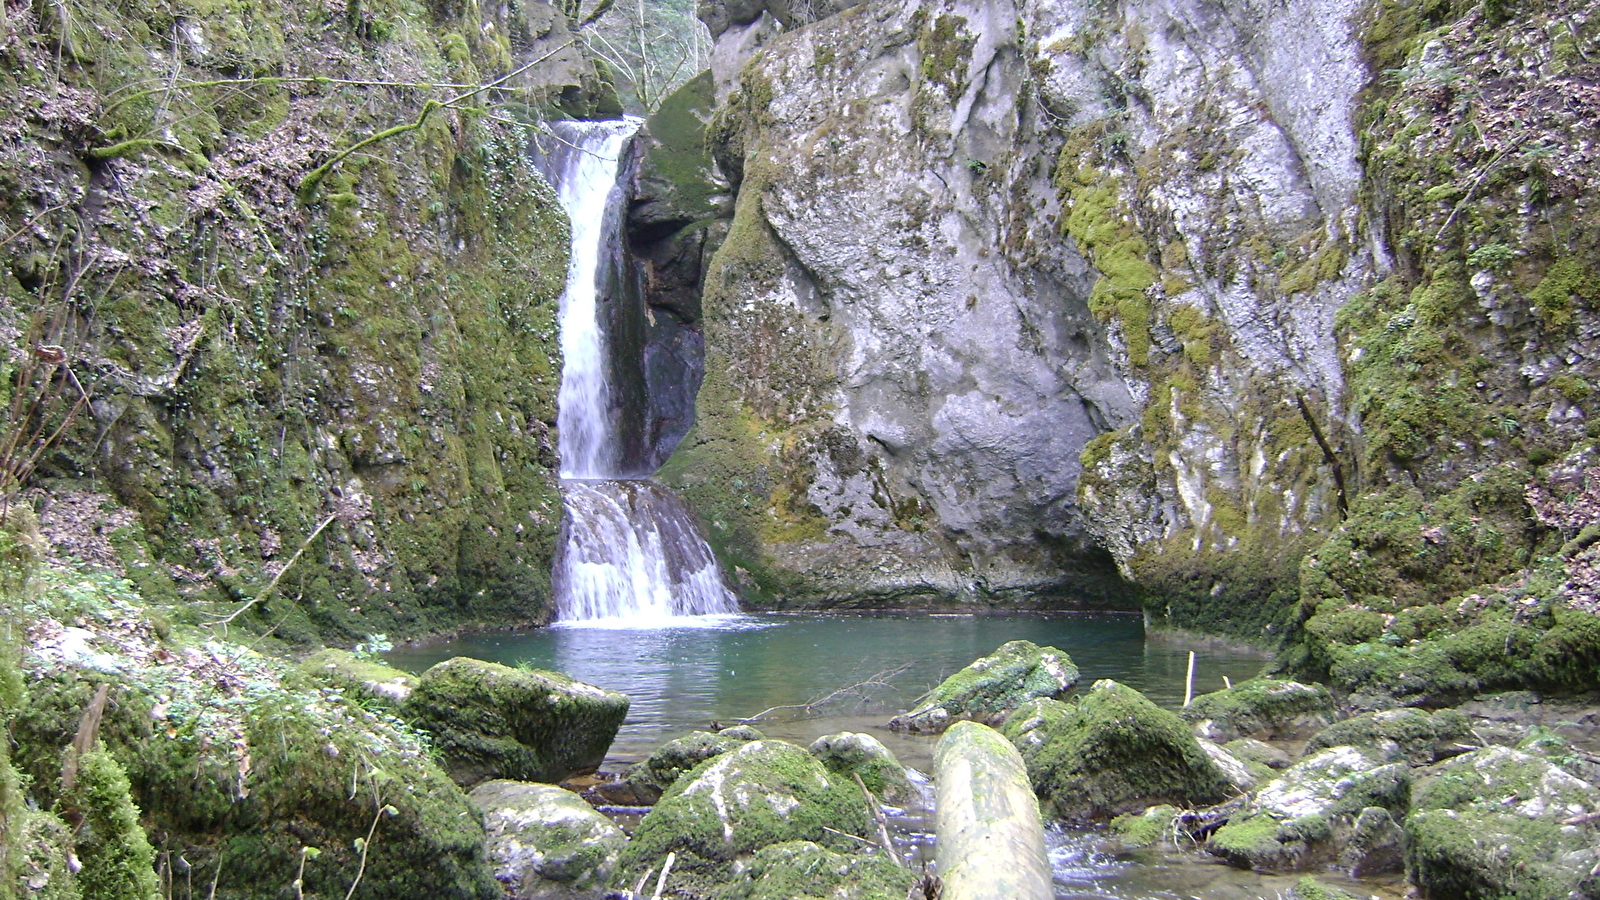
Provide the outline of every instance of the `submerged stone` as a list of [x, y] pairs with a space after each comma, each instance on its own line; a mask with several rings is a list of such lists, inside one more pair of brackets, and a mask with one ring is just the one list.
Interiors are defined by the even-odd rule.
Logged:
[[1565, 900], [1570, 896], [1594, 896], [1593, 871], [1599, 858], [1600, 830], [1591, 816], [1600, 811], [1600, 790], [1547, 760], [1504, 747], [1486, 747], [1430, 767], [1420, 776], [1411, 814], [1405, 821], [1407, 876], [1427, 896], [1466, 900]]
[[889, 726], [892, 730], [920, 733], [939, 733], [955, 721], [970, 719], [991, 724], [1029, 700], [1036, 698], [1058, 698], [1065, 695], [1077, 682], [1080, 673], [1067, 654], [1053, 647], [1040, 647], [1028, 641], [1007, 642], [993, 653], [974, 662], [945, 680], [915, 709], [891, 719]]
[[1304, 740], [1329, 725], [1336, 717], [1336, 708], [1332, 696], [1324, 686], [1259, 678], [1243, 682], [1228, 689], [1199, 696], [1179, 713], [1184, 720], [1192, 724], [1197, 734], [1210, 740], [1223, 743], [1242, 737], [1252, 737], [1265, 740]]
[[681, 889], [705, 893], [733, 876], [733, 863], [771, 845], [792, 841], [810, 841], [838, 851], [855, 851], [876, 833], [867, 798], [854, 782], [830, 776], [822, 764], [801, 747], [781, 741], [759, 739], [715, 757], [676, 781], [641, 821], [622, 859], [626, 878], [638, 878], [648, 870], [659, 869], [669, 851], [676, 854], [672, 882]]
[[1186, 806], [1206, 805], [1222, 800], [1231, 789], [1227, 777], [1204, 751], [1191, 731], [1176, 715], [1155, 705], [1136, 690], [1109, 680], [1101, 680], [1073, 704], [1037, 699], [1021, 706], [1006, 721], [1001, 731], [1020, 749], [1037, 793], [1055, 817], [1076, 821], [1100, 819], [1162, 803]]
[[430, 734], [443, 766], [457, 783], [468, 786], [492, 777], [551, 783], [598, 769], [629, 707], [626, 695], [579, 682], [553, 672], [515, 668], [459, 657], [429, 668], [401, 708], [402, 717]]
[[467, 795], [484, 813], [488, 856], [496, 877], [516, 900], [568, 900], [579, 897], [594, 897], [609, 884], [627, 840], [621, 829], [572, 792], [551, 785], [495, 780], [480, 784]]

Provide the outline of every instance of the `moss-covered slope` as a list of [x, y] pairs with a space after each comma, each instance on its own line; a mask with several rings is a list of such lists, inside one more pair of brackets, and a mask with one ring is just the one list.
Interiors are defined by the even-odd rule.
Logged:
[[[559, 502], [554, 486], [555, 308], [565, 269], [567, 227], [550, 191], [522, 158], [526, 131], [510, 122], [519, 106], [580, 96], [594, 81], [555, 8], [379, 0], [363, 3], [143, 0], [20, 8], [9, 13], [0, 88], [0, 327], [10, 348], [6, 372], [20, 395], [78, 396], [54, 360], [61, 358], [93, 400], [34, 473], [55, 489], [80, 485], [114, 498], [103, 517], [118, 503], [136, 513], [104, 528], [121, 563], [153, 597], [230, 605], [256, 595], [324, 520], [333, 519], [253, 617], [289, 640], [411, 633], [476, 621], [543, 617]], [[53, 430], [64, 405], [50, 402], [43, 422], [10, 416], [30, 437]], [[539, 61], [498, 89], [468, 94], [473, 86]], [[360, 140], [413, 124], [342, 158]]]

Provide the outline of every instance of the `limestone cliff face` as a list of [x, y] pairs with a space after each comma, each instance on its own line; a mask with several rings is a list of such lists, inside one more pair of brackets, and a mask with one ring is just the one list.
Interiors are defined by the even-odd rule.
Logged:
[[1081, 446], [1135, 408], [1085, 300], [1095, 276], [1083, 257], [1054, 234], [1049, 152], [1037, 143], [1039, 108], [1019, 99], [1030, 77], [1010, 10], [889, 6], [851, 9], [783, 36], [744, 68], [740, 87], [712, 125], [712, 147], [723, 172], [737, 183], [737, 204], [728, 236], [703, 273], [708, 368], [697, 424], [665, 474], [707, 513], [713, 534], [754, 585], [795, 600], [1039, 594], [1056, 598], [1079, 586], [1092, 598], [1103, 590], [1109, 561], [1092, 549], [1073, 502]]
[[[1164, 620], [1267, 639], [1295, 629], [1299, 666], [1355, 684], [1425, 667], [1469, 686], [1568, 679], [1569, 670], [1478, 672], [1473, 640], [1440, 658], [1371, 661], [1432, 629], [1577, 628], [1562, 610], [1594, 606], [1595, 540], [1575, 525], [1596, 480], [1591, 417], [1600, 291], [1592, 166], [1600, 21], [1579, 3], [1366, 3], [1353, 0], [913, 3], [867, 5], [794, 22], [752, 6], [705, 15], [720, 31], [709, 145], [736, 193], [729, 234], [703, 272], [709, 372], [696, 430], [667, 471], [703, 509], [727, 552], [762, 586], [786, 596], [1002, 595], [1041, 588], [1066, 594], [1102, 547]], [[1549, 659], [1583, 658], [1576, 630], [1551, 644]], [[1544, 599], [1511, 615], [1524, 588]]]
[[[554, 7], [526, 3], [514, 12], [468, 4], [353, 3], [340, 12], [307, 3], [152, 1], [121, 5], [87, 4], [71, 17], [48, 6], [9, 12], [0, 108], [0, 222], [0, 321], [10, 396], [57, 398], [74, 392], [37, 346], [54, 344], [93, 402], [34, 474], [57, 491], [40, 502], [47, 530], [93, 534], [74, 548], [125, 570], [152, 596], [224, 616], [264, 588], [312, 534], [318, 535], [254, 615], [289, 640], [407, 634], [473, 622], [544, 617], [559, 504], [554, 478], [555, 308], [566, 266], [566, 224], [552, 193], [524, 160], [525, 131], [473, 109], [425, 106], [502, 75], [528, 62], [515, 97], [590, 114], [610, 105]], [[414, 122], [332, 165], [315, 184], [302, 179], [360, 139]], [[22, 403], [7, 426], [30, 440], [45, 434]]]
[[[1344, 433], [1332, 312], [1366, 280], [1373, 264], [1358, 231], [1353, 103], [1366, 71], [1349, 26], [1286, 32], [1285, 23], [1313, 13], [1342, 24], [1355, 9], [1237, 8], [1222, 3], [1130, 4], [1115, 8], [987, 2], [868, 4], [775, 37], [749, 60], [710, 131], [722, 170], [738, 183], [731, 233], [704, 273], [709, 375], [698, 428], [668, 474], [702, 503], [741, 563], [785, 595], [1071, 595], [1109, 547], [1125, 573], [1140, 577], [1144, 559], [1227, 552], [1247, 537], [1298, 535], [1328, 519], [1334, 505], [1331, 471], [1309, 432], [1308, 416], [1334, 442]], [[731, 504], [713, 488], [736, 478], [749, 488]]]

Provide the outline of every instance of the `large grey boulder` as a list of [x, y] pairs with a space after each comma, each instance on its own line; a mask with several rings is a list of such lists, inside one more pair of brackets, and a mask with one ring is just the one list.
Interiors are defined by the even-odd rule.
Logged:
[[466, 658], [456, 658], [427, 669], [400, 708], [400, 717], [429, 733], [442, 764], [452, 779], [466, 787], [493, 777], [550, 783], [598, 769], [630, 705], [626, 695], [579, 682], [557, 673], [508, 667]]
[[912, 710], [890, 719], [889, 726], [892, 730], [920, 733], [939, 733], [956, 721], [967, 719], [993, 724], [1026, 701], [1036, 698], [1058, 698], [1065, 695], [1077, 682], [1080, 673], [1067, 654], [1053, 647], [1042, 647], [1025, 640], [1007, 642], [991, 654], [975, 661], [946, 679]]
[[1487, 747], [1430, 767], [1420, 775], [1410, 816], [1405, 820], [1407, 876], [1426, 896], [1479, 900], [1562, 900], [1600, 895], [1593, 873], [1600, 856], [1600, 828], [1592, 817], [1600, 811], [1600, 790], [1548, 760], [1505, 747]]
[[1389, 763], [1377, 752], [1351, 747], [1335, 747], [1303, 759], [1257, 792], [1243, 812], [1234, 816], [1208, 841], [1207, 850], [1238, 866], [1276, 872], [1305, 871], [1331, 864], [1366, 875], [1399, 870], [1400, 832], [1396, 817], [1403, 816], [1409, 799], [1409, 769], [1404, 763]]
[[1180, 718], [1154, 704], [1137, 691], [1109, 680], [1101, 680], [1073, 704], [1044, 699], [1030, 701], [1015, 711], [1004, 723], [1000, 731], [1020, 749], [1036, 792], [1056, 817], [1077, 821], [1101, 819], [1163, 803], [1190, 807], [1218, 802], [1230, 793], [1229, 781]]
[[552, 785], [495, 780], [480, 784], [467, 795], [484, 813], [488, 857], [496, 876], [514, 900], [573, 900], [599, 896], [611, 880], [627, 840], [623, 831], [574, 793]]
[[759, 739], [713, 758], [677, 780], [640, 822], [622, 859], [625, 878], [637, 878], [651, 870], [659, 870], [669, 852], [675, 854], [672, 883], [682, 890], [703, 894], [734, 877], [734, 864], [771, 845], [792, 841], [810, 841], [837, 851], [854, 852], [877, 834], [868, 798], [853, 781], [834, 777], [803, 748], [781, 741]]

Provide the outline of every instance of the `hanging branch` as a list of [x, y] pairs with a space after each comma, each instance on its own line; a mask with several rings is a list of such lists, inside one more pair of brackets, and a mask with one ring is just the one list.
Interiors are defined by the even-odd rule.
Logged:
[[543, 55], [514, 69], [493, 81], [478, 86], [444, 101], [430, 100], [425, 103], [418, 117], [415, 121], [390, 128], [372, 135], [337, 153], [327, 161], [312, 170], [302, 179], [297, 193], [302, 203], [309, 203], [317, 186], [338, 163], [367, 147], [386, 139], [402, 134], [421, 129], [433, 113], [439, 110], [454, 108], [464, 101], [498, 86], [544, 62], [576, 43], [574, 38]]
[[253, 598], [238, 609], [212, 624], [224, 628], [245, 612], [270, 595], [277, 587], [281, 579], [294, 565], [312, 543], [337, 516], [337, 513], [326, 516], [306, 539], [300, 547], [271, 580], [266, 587]]

